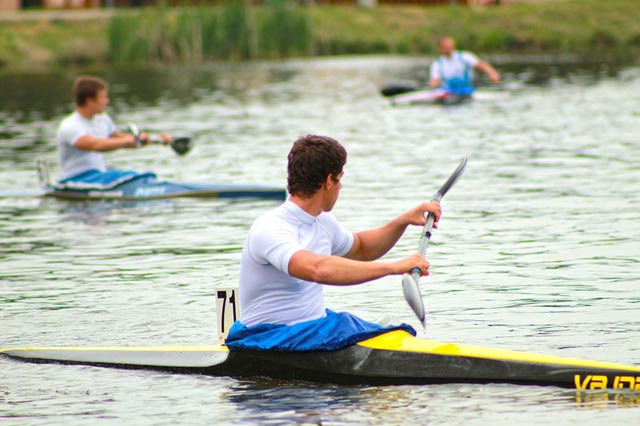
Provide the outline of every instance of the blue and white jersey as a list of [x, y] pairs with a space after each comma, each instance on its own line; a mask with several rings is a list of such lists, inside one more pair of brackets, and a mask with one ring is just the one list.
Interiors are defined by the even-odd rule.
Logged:
[[430, 71], [431, 79], [437, 78], [442, 81], [442, 88], [455, 94], [460, 95], [470, 95], [474, 89], [472, 84], [473, 76], [473, 70], [479, 60], [477, 56], [470, 52], [464, 51], [454, 51], [449, 57], [441, 56], [431, 64]]

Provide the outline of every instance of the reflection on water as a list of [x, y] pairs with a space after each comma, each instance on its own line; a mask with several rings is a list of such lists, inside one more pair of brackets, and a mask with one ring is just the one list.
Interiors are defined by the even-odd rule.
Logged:
[[[361, 386], [333, 386], [302, 382], [261, 379], [255, 380], [240, 380], [230, 386], [223, 394], [238, 413], [238, 417], [255, 424], [345, 424], [406, 424], [408, 418], [418, 424], [451, 424], [453, 418], [456, 424], [472, 423], [482, 419], [491, 419], [492, 424], [513, 424], [511, 419], [502, 417], [532, 406], [545, 407], [537, 414], [550, 420], [558, 410], [576, 408], [586, 410], [602, 410], [620, 407], [640, 407], [640, 391], [575, 391], [541, 387], [517, 387], [505, 385], [437, 385], [420, 387], [402, 386], [373, 387]], [[442, 399], [451, 403], [446, 412], [434, 409]], [[468, 407], [468, 399], [473, 399], [475, 408]]]
[[595, 409], [602, 409], [612, 407], [636, 407], [640, 406], [640, 391], [627, 390], [615, 391], [580, 391], [575, 393], [576, 407], [580, 408]]
[[326, 413], [331, 412], [332, 420], [341, 419], [338, 424], [352, 424], [353, 420], [349, 418], [354, 406], [361, 407], [369, 405], [374, 396], [365, 388], [353, 388], [341, 386], [325, 386], [299, 382], [281, 382], [270, 380], [262, 381], [240, 381], [229, 388], [225, 395], [247, 421], [254, 422], [258, 424], [322, 424], [326, 419]]
[[[286, 155], [295, 136], [310, 132], [328, 134], [342, 140], [350, 154], [335, 215], [353, 231], [375, 227], [433, 194], [464, 155], [470, 159], [464, 176], [443, 202], [444, 215], [428, 249], [432, 275], [422, 281], [427, 310], [427, 329], [419, 335], [437, 340], [640, 365], [639, 221], [640, 157], [637, 130], [640, 100], [640, 69], [611, 63], [537, 62], [526, 64], [491, 58], [505, 76], [505, 86], [495, 89], [480, 82], [480, 90], [511, 95], [449, 108], [422, 106], [394, 108], [377, 91], [393, 79], [419, 81], [425, 77], [429, 59], [376, 57], [111, 70], [96, 70], [112, 83], [112, 113], [117, 121], [136, 122], [147, 128], [194, 134], [194, 149], [182, 158], [162, 146], [107, 154], [109, 164], [122, 169], [151, 170], [164, 178], [198, 182], [257, 183], [282, 187], [286, 179]], [[36, 345], [133, 345], [144, 346], [215, 343], [215, 288], [237, 284], [241, 248], [253, 218], [276, 205], [273, 201], [176, 199], [145, 202], [73, 202], [27, 196], [38, 185], [33, 163], [39, 156], [55, 163], [55, 126], [70, 105], [68, 92], [77, 69], [44, 75], [0, 75], [0, 189], [26, 193], [0, 198], [0, 347]], [[635, 423], [638, 412], [619, 408], [638, 405], [634, 394], [501, 385], [457, 385], [378, 387], [340, 387], [293, 382], [253, 381], [54, 365], [28, 365], [0, 358], [0, 415], [3, 425], [109, 422], [133, 425], [206, 424], [515, 424]], [[325, 288], [327, 305], [373, 321], [384, 316], [415, 325], [415, 317], [404, 301], [397, 276], [360, 286]], [[416, 250], [420, 230], [409, 229], [387, 258], [396, 259]]]
[[165, 199], [132, 201], [127, 200], [66, 201], [62, 201], [51, 199], [43, 199], [38, 208], [51, 208], [57, 211], [61, 222], [70, 222], [72, 226], [74, 222], [98, 226], [108, 224], [112, 215], [116, 212], [135, 216], [149, 214], [165, 214], [169, 215], [178, 208], [175, 200], [169, 200]]

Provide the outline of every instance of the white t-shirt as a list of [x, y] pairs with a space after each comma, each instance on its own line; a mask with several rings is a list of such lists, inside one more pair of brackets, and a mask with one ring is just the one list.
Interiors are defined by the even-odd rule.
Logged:
[[323, 295], [323, 285], [289, 276], [288, 268], [291, 257], [297, 252], [304, 249], [320, 255], [330, 255], [343, 256], [351, 249], [354, 239], [353, 234], [342, 227], [331, 213], [322, 213], [317, 217], [311, 216], [291, 201], [287, 202], [258, 218], [253, 224], [246, 239], [242, 255], [239, 287], [242, 322], [247, 326], [265, 323], [289, 325], [326, 316]]
[[430, 71], [431, 79], [438, 78], [443, 81], [449, 80], [453, 78], [464, 78], [466, 72], [468, 72], [471, 79], [472, 75], [472, 71], [478, 62], [479, 60], [477, 56], [470, 52], [464, 51], [454, 51], [450, 57], [441, 56], [431, 64]]
[[59, 126], [57, 134], [58, 152], [60, 163], [63, 169], [63, 179], [91, 169], [96, 169], [102, 171], [106, 171], [106, 164], [103, 154], [95, 151], [82, 150], [75, 147], [75, 144], [79, 138], [85, 135], [90, 135], [100, 138], [107, 138], [115, 132], [116, 128], [110, 117], [105, 113], [97, 114], [90, 120], [75, 111], [66, 117]]

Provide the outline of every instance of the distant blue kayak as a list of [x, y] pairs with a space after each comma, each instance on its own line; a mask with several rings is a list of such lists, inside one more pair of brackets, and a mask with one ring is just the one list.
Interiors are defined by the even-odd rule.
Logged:
[[250, 198], [283, 200], [287, 197], [284, 188], [246, 184], [208, 183], [196, 183], [161, 180], [152, 175], [127, 181], [107, 189], [83, 188], [62, 188], [49, 185], [44, 188], [43, 196], [64, 199], [91, 200], [99, 199], [128, 200], [143, 200], [182, 197], [223, 198]]

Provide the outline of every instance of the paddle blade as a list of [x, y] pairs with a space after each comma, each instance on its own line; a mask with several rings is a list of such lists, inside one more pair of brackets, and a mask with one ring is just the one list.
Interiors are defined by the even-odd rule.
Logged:
[[460, 177], [466, 167], [467, 161], [467, 157], [464, 157], [457, 167], [447, 180], [438, 191], [435, 198], [433, 198], [437, 201], [439, 201], [457, 181]]
[[418, 282], [409, 274], [405, 273], [402, 277], [402, 286], [405, 299], [420, 321], [424, 328], [426, 328], [425, 321], [425, 312], [423, 299], [420, 291]]
[[138, 137], [140, 133], [139, 130], [138, 126], [133, 123], [128, 123], [127, 126], [127, 133], [129, 133], [137, 137]]
[[192, 149], [192, 145], [191, 138], [187, 136], [174, 136], [171, 145], [172, 149], [179, 155], [184, 155]]

